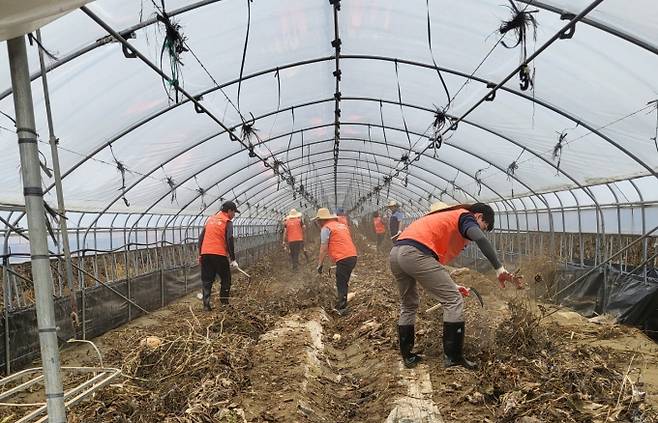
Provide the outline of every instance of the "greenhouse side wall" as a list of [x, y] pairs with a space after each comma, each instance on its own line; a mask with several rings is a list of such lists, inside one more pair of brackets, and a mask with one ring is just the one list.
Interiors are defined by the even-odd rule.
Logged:
[[[200, 268], [197, 262], [198, 252], [195, 244], [180, 244], [162, 249], [154, 248], [130, 254], [141, 255], [143, 259], [127, 257], [128, 264], [138, 259], [140, 264], [150, 262], [144, 257], [151, 257], [160, 249], [160, 268], [105, 283], [96, 280], [86, 281], [84, 289], [75, 291], [75, 303], [80, 324], [75, 326], [72, 319], [73, 305], [69, 294], [54, 298], [56, 320], [60, 348], [66, 347], [68, 339], [93, 339], [144, 314], [140, 307], [149, 312], [156, 310], [195, 290], [200, 287]], [[0, 324], [0, 332], [4, 334], [4, 342], [0, 343], [0, 366], [4, 373], [11, 373], [26, 367], [35, 359], [39, 358], [39, 343], [34, 305], [8, 310]], [[278, 235], [271, 234], [263, 236], [239, 238], [236, 247], [236, 258], [241, 265], [246, 266], [252, 264], [272, 249], [278, 239]], [[87, 259], [85, 266], [92, 268], [100, 262], [114, 260], [110, 255], [101, 254]], [[163, 252], [178, 260], [162, 260]], [[141, 269], [149, 269], [148, 265], [143, 267], [136, 266]], [[125, 299], [130, 298], [134, 305]], [[177, 263], [171, 267], [166, 264]], [[96, 264], [88, 261], [95, 260]]]

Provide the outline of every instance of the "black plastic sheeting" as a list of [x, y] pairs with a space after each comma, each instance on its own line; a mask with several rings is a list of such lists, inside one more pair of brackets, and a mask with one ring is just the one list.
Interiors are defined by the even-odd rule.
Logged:
[[[198, 265], [190, 268], [178, 268], [162, 272], [158, 271], [121, 281], [109, 284], [115, 290], [128, 298], [128, 290], [132, 301], [148, 311], [153, 311], [200, 287], [200, 270]], [[93, 338], [122, 325], [144, 313], [111, 290], [104, 286], [100, 285], [85, 290], [84, 301], [81, 292], [77, 292], [78, 313], [79, 319], [85, 321], [84, 330], [86, 339]], [[36, 313], [34, 307], [9, 312], [9, 348], [11, 369], [12, 373], [24, 367], [40, 356]], [[73, 338], [82, 339], [82, 325], [74, 329], [70, 316], [72, 312], [70, 298], [55, 298], [55, 314], [60, 347], [65, 346], [67, 340]], [[0, 372], [6, 373], [6, 346], [4, 340], [0, 344]], [[0, 320], [0, 333], [5, 334], [5, 319]]]

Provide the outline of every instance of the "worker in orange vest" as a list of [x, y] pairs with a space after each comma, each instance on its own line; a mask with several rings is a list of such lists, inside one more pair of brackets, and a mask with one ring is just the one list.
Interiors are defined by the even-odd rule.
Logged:
[[345, 212], [343, 208], [338, 208], [336, 212], [337, 218], [337, 220], [345, 225], [349, 228], [350, 226], [349, 218]]
[[401, 298], [398, 328], [400, 347], [405, 366], [412, 367], [420, 360], [420, 356], [411, 352], [414, 344], [416, 314], [419, 303], [418, 283], [429, 293], [437, 298], [443, 307], [443, 343], [445, 367], [462, 366], [472, 370], [477, 365], [462, 355], [465, 331], [463, 298], [459, 291], [460, 287], [451, 279], [451, 275], [444, 266], [449, 263], [461, 253], [470, 241], [474, 241], [496, 270], [500, 285], [504, 288], [506, 281], [510, 281], [522, 289], [522, 279], [506, 271], [498, 259], [495, 251], [485, 236], [484, 231], [492, 231], [494, 224], [494, 210], [483, 202], [470, 205], [459, 205], [451, 207], [433, 207], [431, 212], [410, 224], [398, 237], [389, 255], [391, 270], [397, 282]]
[[385, 225], [378, 211], [373, 212], [373, 225], [376, 238], [376, 242], [377, 250], [380, 251], [382, 242], [386, 231]]
[[322, 274], [324, 258], [328, 255], [336, 264], [336, 278], [337, 300], [335, 309], [340, 316], [344, 315], [348, 312], [347, 303], [347, 299], [349, 280], [357, 261], [357, 255], [356, 248], [351, 238], [350, 231], [346, 225], [337, 221], [338, 217], [330, 212], [327, 208], [319, 208], [313, 220], [317, 221], [321, 228], [320, 239], [321, 243], [317, 269], [318, 273]]
[[291, 259], [293, 272], [298, 269], [299, 254], [301, 250], [306, 254], [304, 250], [304, 231], [305, 227], [301, 218], [303, 214], [292, 208], [284, 222], [283, 241], [283, 245], [288, 247]]
[[201, 274], [203, 298], [203, 306], [205, 311], [211, 311], [210, 297], [213, 283], [217, 274], [221, 279], [220, 291], [220, 302], [228, 305], [231, 285], [231, 268], [239, 268], [238, 264], [235, 258], [235, 253], [232, 220], [238, 212], [235, 202], [228, 201], [222, 204], [220, 212], [208, 218], [199, 238]]

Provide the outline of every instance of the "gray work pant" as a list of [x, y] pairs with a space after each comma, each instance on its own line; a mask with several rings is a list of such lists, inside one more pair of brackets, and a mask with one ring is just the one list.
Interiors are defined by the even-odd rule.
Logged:
[[394, 246], [390, 253], [389, 260], [392, 273], [396, 279], [400, 295], [400, 312], [399, 325], [414, 325], [420, 300], [418, 290], [417, 283], [421, 285], [429, 294], [437, 299], [443, 305], [443, 322], [464, 322], [464, 308], [463, 299], [450, 275], [446, 268], [433, 257], [422, 252], [413, 246], [402, 245]]

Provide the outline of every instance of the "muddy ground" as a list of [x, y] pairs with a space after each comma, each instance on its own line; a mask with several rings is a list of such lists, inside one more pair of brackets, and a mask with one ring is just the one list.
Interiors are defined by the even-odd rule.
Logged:
[[[423, 363], [413, 371], [402, 368], [398, 352], [396, 326], [398, 309], [397, 290], [387, 268], [387, 257], [359, 236], [359, 260], [351, 281], [350, 315], [340, 317], [332, 311], [335, 293], [332, 276], [315, 274], [315, 258], [297, 273], [291, 272], [286, 256], [280, 251], [249, 269], [251, 281], [235, 275], [230, 306], [220, 307], [214, 295], [215, 310], [206, 314], [194, 293], [169, 306], [93, 340], [102, 353], [105, 366], [120, 368], [124, 376], [69, 411], [70, 422], [374, 422], [403, 421], [410, 409], [418, 421], [475, 422], [600, 422], [611, 421], [658, 422], [658, 346], [635, 329], [617, 326], [605, 319], [595, 324], [570, 311], [536, 303], [528, 296], [534, 289], [499, 291], [491, 276], [465, 270], [454, 277], [459, 284], [476, 287], [484, 296], [484, 308], [473, 298], [466, 298], [467, 332], [465, 352], [480, 363], [478, 371], [442, 368], [441, 309], [424, 313], [435, 302], [423, 296], [417, 323], [417, 348], [425, 355]], [[98, 357], [90, 345], [82, 345], [61, 351], [64, 365], [98, 366]], [[14, 421], [27, 410], [0, 406], [0, 423]], [[32, 392], [11, 399], [17, 402], [39, 402], [43, 396], [37, 386]]]

